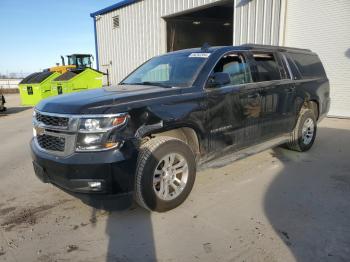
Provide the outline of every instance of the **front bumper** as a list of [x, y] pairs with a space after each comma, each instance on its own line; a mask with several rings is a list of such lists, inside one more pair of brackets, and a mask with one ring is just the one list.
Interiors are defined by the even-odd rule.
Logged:
[[[131, 145], [125, 144], [121, 150], [113, 150], [102, 152], [97, 152], [75, 153], [66, 157], [62, 157], [54, 156], [40, 150], [32, 138], [30, 143], [31, 151], [35, 173], [40, 180], [46, 183], [51, 183], [57, 186], [72, 192], [81, 193], [94, 193], [117, 194], [127, 193], [133, 191], [137, 152]], [[98, 190], [89, 186], [89, 182], [100, 182], [101, 186]]]

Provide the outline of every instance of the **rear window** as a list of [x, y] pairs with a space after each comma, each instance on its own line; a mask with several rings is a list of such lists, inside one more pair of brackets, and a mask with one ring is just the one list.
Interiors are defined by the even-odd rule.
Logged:
[[259, 78], [258, 81], [265, 81], [280, 80], [281, 78], [280, 69], [279, 71], [279, 66], [273, 54], [271, 53], [253, 53], [253, 56], [256, 63]]
[[321, 62], [318, 56], [316, 55], [310, 54], [292, 53], [288, 53], [288, 56], [293, 60], [295, 64], [298, 68], [303, 78], [314, 77], [323, 77], [325, 76], [325, 72]]

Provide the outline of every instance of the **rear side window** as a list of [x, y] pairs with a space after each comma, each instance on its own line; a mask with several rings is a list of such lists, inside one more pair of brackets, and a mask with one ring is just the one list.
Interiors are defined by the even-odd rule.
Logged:
[[253, 53], [253, 56], [256, 63], [258, 76], [258, 81], [265, 81], [280, 80], [281, 76], [278, 63], [277, 63], [276, 59], [273, 54], [274, 53]]
[[285, 56], [288, 63], [290, 69], [293, 76], [294, 80], [300, 80], [302, 78], [299, 70], [294, 62], [289, 56]]
[[323, 77], [325, 76], [325, 72], [321, 62], [317, 55], [310, 54], [294, 53], [288, 53], [288, 56], [293, 60], [295, 64], [298, 68], [303, 78], [314, 77]]

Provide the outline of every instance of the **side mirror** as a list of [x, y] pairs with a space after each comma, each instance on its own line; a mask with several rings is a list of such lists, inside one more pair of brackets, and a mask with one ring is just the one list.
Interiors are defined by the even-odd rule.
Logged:
[[214, 88], [229, 84], [231, 81], [229, 74], [221, 72], [216, 72], [218, 73], [214, 73], [211, 77], [210, 75], [208, 82], [208, 87], [210, 88]]

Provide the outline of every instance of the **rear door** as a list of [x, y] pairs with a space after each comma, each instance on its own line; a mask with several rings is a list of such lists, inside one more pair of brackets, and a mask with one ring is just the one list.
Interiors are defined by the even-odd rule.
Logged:
[[265, 140], [271, 138], [290, 132], [292, 127], [295, 113], [294, 107], [295, 87], [284, 65], [282, 58], [278, 52], [260, 51], [253, 51], [251, 57], [251, 61], [254, 81], [259, 91], [261, 102], [261, 107], [260, 140]]

